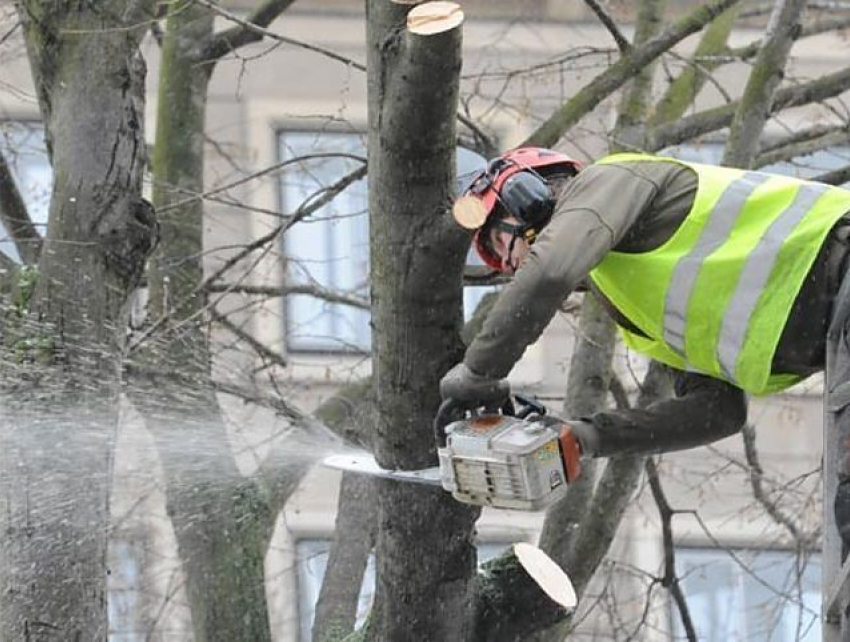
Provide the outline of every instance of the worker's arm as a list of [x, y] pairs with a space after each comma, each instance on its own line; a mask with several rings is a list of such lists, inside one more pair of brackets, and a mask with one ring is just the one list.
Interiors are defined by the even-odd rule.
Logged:
[[536, 341], [568, 295], [624, 236], [630, 228], [651, 205], [660, 187], [651, 177], [632, 167], [615, 165], [590, 166], [568, 182], [558, 200], [553, 217], [532, 247], [530, 253], [510, 283], [506, 286], [466, 354], [464, 362], [472, 372], [494, 380], [505, 377], [530, 344]]
[[743, 427], [747, 416], [746, 393], [728, 383], [698, 374], [681, 372], [677, 376], [674, 398], [657, 402], [643, 409], [616, 410], [599, 412], [584, 422], [575, 426], [574, 432], [578, 438], [585, 456], [606, 457], [621, 455], [648, 455], [685, 449], [707, 444], [736, 433]]

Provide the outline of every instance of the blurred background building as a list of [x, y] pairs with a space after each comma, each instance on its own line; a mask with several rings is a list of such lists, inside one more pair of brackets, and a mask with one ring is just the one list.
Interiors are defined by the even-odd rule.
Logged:
[[[766, 507], [770, 504], [806, 532], [816, 532], [820, 521], [821, 383], [816, 377], [784, 395], [752, 401], [750, 419], [756, 427], [760, 469], [753, 470], [738, 436], [706, 448], [662, 457], [659, 464], [674, 517], [676, 563], [702, 640], [820, 640], [820, 572], [818, 555], [805, 550]], [[206, 201], [207, 265], [210, 271], [265, 233], [318, 191], [358, 166], [357, 156], [365, 156], [366, 101], [364, 31], [363, 2], [342, 0], [298, 0], [269, 30], [332, 51], [355, 64], [347, 64], [299, 46], [266, 40], [220, 63], [211, 83], [207, 125], [207, 190], [220, 196]], [[228, 304], [237, 325], [282, 357], [279, 364], [259, 359], [237, 339], [223, 345], [216, 365], [221, 376], [273, 377], [299, 407], [309, 411], [343, 384], [369, 374], [368, 245], [366, 182], [361, 180], [306, 222], [292, 227], [277, 250], [244, 269], [245, 282], [258, 286], [344, 295], [362, 307], [302, 293], [279, 297], [234, 295]], [[616, 46], [583, 1], [577, 0], [465, 0], [463, 110], [495, 136], [499, 149], [519, 144], [557, 106], [617, 57]], [[156, 481], [157, 464], [142, 430], [124, 427], [116, 475], [116, 513], [129, 515], [144, 497], [144, 519], [123, 519], [113, 551], [115, 575], [110, 611], [116, 642], [190, 640], [175, 548]], [[667, 640], [684, 634], [666, 591], [660, 586], [665, 554], [657, 508], [647, 491], [634, 501], [609, 557], [585, 599], [596, 614], [581, 621], [579, 640], [623, 639], [643, 621], [637, 640]], [[273, 624], [279, 642], [306, 642], [334, 526], [338, 473], [317, 467], [308, 474], [281, 517], [268, 561]], [[0, 45], [0, 143], [38, 224], [46, 221], [51, 179], [33, 86], [19, 34], [11, 33]], [[516, 388], [538, 395], [556, 414], [561, 410], [577, 318], [562, 313], [510, 375]], [[517, 541], [536, 541], [543, 515], [485, 511], [479, 530], [482, 560]], [[833, 34], [810, 39], [796, 46], [792, 73], [810, 79], [845, 64], [850, 48], [846, 40]], [[606, 101], [558, 146], [587, 162], [605, 153], [617, 106]], [[253, 450], [274, 423], [264, 415], [233, 407], [234, 444], [250, 470]], [[808, 176], [849, 163], [850, 147], [839, 146], [771, 169]], [[149, 72], [147, 139], [153, 139], [158, 67], [157, 43], [150, 37], [145, 49]], [[684, 158], [719, 162], [723, 143], [722, 135], [670, 151]], [[617, 373], [632, 391], [645, 365], [635, 354], [617, 354]], [[776, 132], [828, 117], [827, 108], [801, 108], [775, 128]], [[740, 63], [723, 68], [722, 88], [739, 90], [747, 68]], [[697, 104], [719, 104], [727, 99], [720, 84], [708, 84]], [[761, 32], [757, 25], [734, 34], [737, 45], [757, 40]], [[465, 304], [469, 315], [487, 288], [467, 288]], [[363, 608], [366, 612], [374, 580], [371, 565], [363, 581]], [[234, 0], [223, 5], [242, 16], [254, 2]], [[611, 1], [607, 7], [618, 16], [628, 15], [631, 3]], [[475, 167], [476, 156], [460, 148], [460, 168]], [[670, 2], [671, 17], [698, 2]], [[4, 32], [14, 24], [12, 9], [4, 8]], [[129, 407], [125, 426], [139, 426]], [[271, 167], [278, 168], [248, 181], [242, 179]], [[351, 158], [321, 156], [343, 151]]]

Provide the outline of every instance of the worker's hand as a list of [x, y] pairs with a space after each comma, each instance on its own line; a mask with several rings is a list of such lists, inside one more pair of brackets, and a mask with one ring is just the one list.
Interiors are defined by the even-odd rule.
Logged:
[[474, 373], [462, 362], [452, 368], [442, 379], [440, 383], [440, 394], [442, 399], [452, 399], [468, 407], [500, 405], [510, 394], [509, 382], [505, 379], [494, 379]]

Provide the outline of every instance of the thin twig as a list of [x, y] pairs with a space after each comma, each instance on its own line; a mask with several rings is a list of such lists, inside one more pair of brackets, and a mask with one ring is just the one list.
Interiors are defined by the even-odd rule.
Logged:
[[787, 530], [799, 545], [806, 545], [806, 539], [795, 522], [787, 515], [773, 502], [768, 498], [763, 486], [763, 470], [760, 463], [756, 446], [756, 435], [754, 426], [747, 422], [742, 429], [742, 434], [746, 459], [749, 466], [749, 477], [754, 496], [772, 518]]
[[[210, 284], [218, 279], [240, 261], [248, 255], [272, 242], [291, 227], [328, 203], [351, 184], [362, 178], [365, 167], [350, 173], [326, 189], [322, 197], [316, 199], [308, 204], [304, 204], [291, 216], [287, 222], [274, 227], [271, 231], [247, 245], [243, 250], [224, 262], [222, 266], [193, 289], [184, 300], [190, 300], [208, 288]], [[155, 332], [165, 325], [172, 317], [172, 311], [167, 311], [153, 323], [135, 340], [126, 348], [129, 355], [140, 346]], [[178, 309], [181, 305], [177, 305], [172, 309]], [[237, 287], [238, 283], [231, 286]]]
[[288, 44], [314, 52], [350, 66], [361, 71], [366, 71], [365, 65], [340, 55], [330, 50], [281, 35], [239, 17], [208, 0], [193, 0], [197, 3], [209, 9], [222, 17], [243, 27], [247, 30], [282, 43]]
[[611, 34], [621, 52], [625, 54], [631, 49], [631, 45], [622, 33], [612, 18], [596, 0], [584, 0], [585, 2]]
[[248, 44], [262, 40], [265, 34], [258, 33], [247, 25], [253, 25], [257, 27], [267, 27], [273, 20], [279, 16], [292, 4], [294, 0], [267, 0], [257, 5], [245, 21], [246, 24], [238, 24], [213, 36], [205, 47], [202, 56], [202, 60], [206, 61], [219, 59], [228, 53]]
[[[260, 170], [231, 182], [200, 194], [194, 195], [156, 209], [158, 213], [166, 212], [231, 189], [280, 170], [290, 165], [316, 159], [323, 159], [342, 158], [362, 162], [364, 166], [353, 173], [365, 172], [366, 158], [360, 155], [338, 152], [324, 152], [304, 155], [278, 162]], [[365, 174], [357, 174], [358, 178], [362, 178]]]
[[676, 572], [675, 563], [675, 547], [672, 529], [672, 518], [676, 512], [670, 507], [663, 490], [660, 480], [657, 467], [653, 458], [647, 458], [645, 462], [645, 471], [649, 480], [650, 488], [661, 518], [664, 553], [664, 574], [661, 580], [662, 585], [669, 590], [677, 607], [687, 638], [691, 642], [696, 642], [697, 638], [687, 602]]
[[259, 355], [271, 362], [282, 367], [286, 367], [287, 363], [285, 358], [256, 339], [252, 335], [236, 325], [224, 315], [217, 311], [215, 307], [211, 307], [209, 311], [212, 319], [216, 322], [222, 325], [239, 339], [246, 343]]
[[325, 288], [318, 283], [308, 284], [290, 284], [266, 286], [246, 284], [234, 286], [222, 283], [209, 284], [207, 292], [223, 292], [262, 296], [270, 298], [284, 297], [290, 295], [306, 295], [332, 303], [347, 305], [359, 309], [367, 310], [371, 308], [369, 301], [365, 298]]

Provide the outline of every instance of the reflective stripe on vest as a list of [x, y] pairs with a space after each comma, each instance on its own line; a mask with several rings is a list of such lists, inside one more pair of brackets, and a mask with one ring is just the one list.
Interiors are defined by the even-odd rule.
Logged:
[[[687, 163], [673, 159], [662, 159], [693, 168], [699, 180], [693, 208], [673, 236], [659, 248], [639, 255], [611, 252], [590, 274], [603, 294], [650, 339], [624, 331], [626, 344], [670, 365], [725, 379], [754, 394], [776, 391], [797, 382], [801, 377], [771, 373], [771, 365], [777, 344], [795, 298], [829, 230], [850, 208], [850, 192], [831, 186], [767, 174]], [[652, 156], [621, 154], [602, 159], [599, 163], [660, 160]]]

